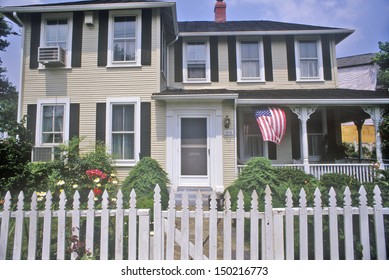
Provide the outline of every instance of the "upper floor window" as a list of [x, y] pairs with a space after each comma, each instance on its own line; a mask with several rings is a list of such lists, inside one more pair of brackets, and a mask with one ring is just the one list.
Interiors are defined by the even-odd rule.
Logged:
[[139, 66], [141, 57], [141, 15], [139, 11], [129, 11], [125, 12], [113, 11], [110, 13], [109, 24], [108, 62], [108, 66]]
[[322, 66], [321, 45], [320, 40], [298, 40], [296, 49], [297, 53], [296, 58], [297, 56], [297, 80], [323, 80]]
[[238, 77], [238, 81], [256, 81], [264, 81], [264, 66], [263, 49], [262, 42], [258, 40], [242, 40], [237, 42], [237, 57]]
[[184, 43], [184, 82], [210, 82], [210, 54], [208, 41], [189, 41]]
[[[40, 48], [48, 48], [45, 50], [41, 50], [41, 54], [44, 57], [39, 57], [40, 62], [41, 61], [46, 59], [51, 60], [57, 59], [64, 63], [60, 66], [71, 67], [72, 38], [73, 20], [72, 13], [63, 13], [59, 14], [43, 14], [42, 17], [40, 43]], [[55, 50], [50, 47], [60, 47], [64, 52], [63, 57], [58, 57], [54, 54]], [[44, 62], [43, 65], [48, 66]], [[49, 63], [54, 61], [48, 61]]]
[[66, 99], [58, 99], [54, 100], [50, 99], [40, 100], [38, 102], [38, 114], [36, 139], [36, 143], [41, 146], [54, 146], [66, 142], [69, 138], [69, 111], [70, 109], [69, 100], [65, 98]]

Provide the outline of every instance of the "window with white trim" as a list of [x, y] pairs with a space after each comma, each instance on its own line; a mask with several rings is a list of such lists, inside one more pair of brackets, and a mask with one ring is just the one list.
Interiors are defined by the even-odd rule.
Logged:
[[106, 140], [111, 153], [119, 164], [129, 165], [134, 164], [138, 161], [140, 149], [140, 98], [107, 98], [107, 131]]
[[184, 42], [183, 46], [184, 48], [183, 52], [184, 58], [184, 82], [210, 82], [210, 53], [209, 44], [207, 40], [200, 40], [196, 41], [188, 41]]
[[42, 15], [40, 47], [61, 47], [65, 51], [66, 55], [66, 66], [67, 68], [71, 67], [72, 38], [73, 21], [73, 17], [72, 13], [62, 13], [58, 14], [44, 14]]
[[55, 146], [64, 143], [69, 140], [69, 99], [56, 99], [54, 100], [49, 99], [45, 100], [38, 100], [37, 125], [36, 142], [38, 146]]
[[297, 64], [296, 62], [297, 70], [297, 79], [302, 81], [307, 80], [307, 81], [312, 80], [323, 80], [323, 73], [321, 45], [321, 41], [314, 39], [303, 39], [296, 41], [296, 52]]
[[140, 11], [111, 11], [109, 19], [108, 48], [108, 66], [141, 66], [141, 15]]
[[264, 81], [264, 62], [263, 49], [262, 42], [258, 40], [242, 40], [237, 42], [237, 53], [238, 81], [244, 82], [245, 81]]

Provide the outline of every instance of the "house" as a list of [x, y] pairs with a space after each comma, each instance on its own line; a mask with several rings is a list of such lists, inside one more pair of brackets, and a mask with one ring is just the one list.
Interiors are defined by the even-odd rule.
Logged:
[[[341, 156], [341, 122], [372, 118], [377, 128], [382, 118], [383, 107], [389, 104], [389, 92], [343, 89], [339, 89], [335, 46], [354, 32], [350, 29], [316, 26], [260, 20], [254, 21], [228, 21], [226, 17], [227, 3], [221, 0], [215, 2], [215, 21], [177, 22], [175, 2], [122, 0], [93, 0], [78, 2], [12, 7], [2, 7], [0, 11], [23, 28], [22, 43], [23, 60], [21, 72], [22, 83], [19, 116], [28, 115], [27, 127], [35, 134], [34, 160], [50, 159], [51, 149], [75, 136], [85, 137], [80, 150], [88, 150], [89, 144], [97, 140], [105, 142], [110, 152], [116, 156], [119, 174], [122, 178], [145, 155], [156, 159], [168, 173], [173, 189], [197, 189], [222, 191], [234, 181], [241, 165], [252, 157], [265, 156], [277, 165], [293, 165], [313, 174], [313, 168], [332, 165]], [[286, 116], [286, 129], [282, 142], [277, 145], [263, 140], [255, 115], [257, 108], [280, 107]], [[382, 164], [379, 133], [376, 137], [378, 161]]]

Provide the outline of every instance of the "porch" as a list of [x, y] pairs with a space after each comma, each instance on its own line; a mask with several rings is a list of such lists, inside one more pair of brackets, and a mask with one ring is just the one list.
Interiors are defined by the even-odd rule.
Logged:
[[[324, 164], [317, 163], [309, 164], [309, 174], [313, 175], [316, 179], [320, 180], [321, 176], [332, 173], [343, 174], [353, 177], [361, 183], [370, 183], [374, 180], [378, 167], [376, 163], [322, 163]], [[274, 167], [279, 168], [287, 168], [296, 169], [304, 171], [304, 164], [273, 164]], [[245, 166], [245, 165], [237, 165], [238, 174], [240, 174]], [[389, 163], [384, 163], [384, 169], [387, 170], [389, 169]]]

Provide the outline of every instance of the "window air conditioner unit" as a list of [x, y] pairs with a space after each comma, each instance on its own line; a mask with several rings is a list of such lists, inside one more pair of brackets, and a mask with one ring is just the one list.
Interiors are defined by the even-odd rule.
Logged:
[[54, 160], [57, 155], [58, 157], [58, 151], [59, 153], [58, 147], [33, 147], [32, 152], [32, 162], [46, 162]]
[[38, 50], [38, 62], [41, 63], [47, 67], [61, 67], [66, 66], [66, 53], [64, 49], [58, 46], [54, 46], [52, 47], [39, 47]]

